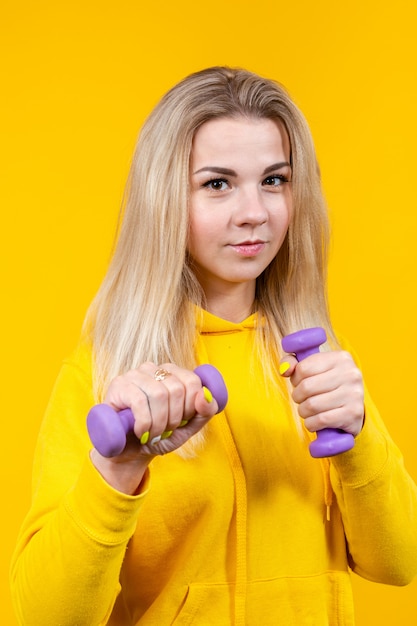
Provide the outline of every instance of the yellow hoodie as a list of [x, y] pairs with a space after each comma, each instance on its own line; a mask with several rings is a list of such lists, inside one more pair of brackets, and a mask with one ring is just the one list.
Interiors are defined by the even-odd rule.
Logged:
[[265, 390], [261, 363], [251, 359], [256, 315], [237, 325], [204, 313], [197, 346], [199, 362], [211, 362], [222, 371], [230, 394], [226, 411], [214, 417], [205, 430], [205, 442], [193, 457], [185, 458], [175, 453], [156, 458], [150, 465], [150, 477], [141, 496], [128, 496], [111, 489], [88, 460], [90, 445], [84, 420], [93, 402], [90, 348], [81, 346], [62, 367], [40, 432], [34, 464], [33, 503], [21, 531], [12, 566], [12, 588], [17, 615], [22, 626], [183, 626], [187, 625], [210, 626], [345, 626], [354, 624], [349, 569], [371, 580], [398, 585], [409, 583], [417, 572], [417, 490], [367, 393], [366, 398], [366, 423], [352, 450], [328, 461], [310, 458], [307, 444], [297, 431], [283, 388]]

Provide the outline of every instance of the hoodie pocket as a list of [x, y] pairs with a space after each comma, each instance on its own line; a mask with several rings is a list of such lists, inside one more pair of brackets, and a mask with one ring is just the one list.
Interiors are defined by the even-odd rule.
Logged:
[[241, 616], [241, 603], [238, 599], [239, 607], [236, 613], [236, 589], [234, 585], [226, 584], [193, 584], [189, 586], [187, 595], [182, 609], [172, 624], [178, 626], [354, 626], [353, 604], [349, 574], [342, 572], [326, 572], [315, 576], [259, 580], [248, 583], [246, 588], [245, 617]]

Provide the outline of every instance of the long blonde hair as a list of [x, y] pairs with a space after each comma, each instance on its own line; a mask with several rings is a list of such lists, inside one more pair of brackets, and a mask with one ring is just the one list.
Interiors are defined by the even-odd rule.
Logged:
[[175, 86], [164, 96], [143, 125], [136, 147], [129, 176], [116, 246], [108, 271], [87, 315], [84, 328], [93, 344], [96, 397], [100, 398], [113, 377], [146, 361], [158, 363], [171, 361], [190, 368], [194, 366], [195, 320], [194, 305], [204, 305], [204, 297], [187, 257], [187, 245], [189, 221], [189, 169], [193, 138], [198, 128], [212, 118], [237, 117], [280, 119], [285, 126], [291, 143], [293, 217], [285, 240], [275, 259], [257, 280], [256, 297], [257, 308], [266, 320], [258, 332], [258, 348], [273, 372], [280, 350], [280, 338], [286, 333], [312, 325], [324, 325], [331, 340], [335, 341], [329, 320], [326, 296], [326, 279], [328, 236], [327, 213], [321, 189], [320, 176], [311, 134], [304, 117], [281, 85], [245, 70], [225, 67], [213, 67], [190, 75]]

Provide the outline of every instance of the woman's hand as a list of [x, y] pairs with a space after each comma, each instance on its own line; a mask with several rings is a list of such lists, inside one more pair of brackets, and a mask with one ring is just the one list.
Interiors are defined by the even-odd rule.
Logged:
[[[111, 382], [104, 401], [117, 411], [126, 408], [130, 408], [135, 419], [134, 432], [128, 435], [126, 447], [120, 455], [110, 458], [102, 457], [95, 448], [90, 455], [93, 463], [106, 480], [115, 488], [126, 493], [135, 493], [152, 458], [173, 451], [181, 446], [201, 429], [218, 410], [218, 406], [208, 389], [204, 388], [199, 377], [193, 372], [169, 363], [158, 366], [148, 361], [137, 368], [117, 377]], [[155, 379], [155, 372], [162, 370], [162, 377]]]
[[356, 437], [362, 429], [364, 418], [364, 393], [362, 375], [348, 352], [342, 351], [332, 351], [313, 354], [299, 362], [291, 355], [287, 355], [281, 362], [280, 371], [283, 376], [290, 378], [293, 388], [292, 398], [298, 406], [298, 412], [308, 430], [314, 432], [326, 428], [342, 429]]

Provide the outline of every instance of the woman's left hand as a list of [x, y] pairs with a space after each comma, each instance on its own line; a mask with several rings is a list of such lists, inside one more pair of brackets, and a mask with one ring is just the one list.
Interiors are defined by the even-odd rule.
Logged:
[[298, 406], [298, 412], [308, 430], [314, 432], [326, 428], [337, 428], [357, 436], [363, 427], [364, 415], [364, 391], [362, 374], [355, 364], [351, 355], [344, 351], [332, 351], [313, 354], [299, 362], [291, 354], [282, 359], [280, 370], [283, 376], [290, 378], [293, 388], [292, 398]]

